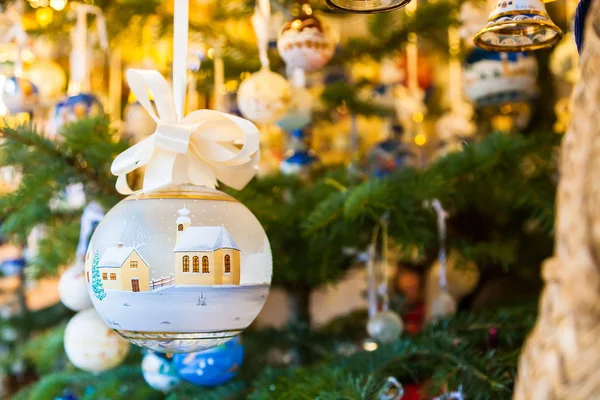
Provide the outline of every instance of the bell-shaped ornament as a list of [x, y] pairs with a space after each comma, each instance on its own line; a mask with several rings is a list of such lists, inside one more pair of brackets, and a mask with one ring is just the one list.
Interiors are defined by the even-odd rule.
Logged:
[[412, 0], [326, 0], [326, 3], [332, 8], [348, 12], [367, 14], [385, 12], [406, 6]]
[[530, 51], [554, 46], [562, 38], [563, 34], [550, 18], [542, 0], [497, 0], [494, 10], [490, 14], [486, 26], [474, 35], [474, 45], [489, 51], [504, 51], [508, 52], [521, 51]]

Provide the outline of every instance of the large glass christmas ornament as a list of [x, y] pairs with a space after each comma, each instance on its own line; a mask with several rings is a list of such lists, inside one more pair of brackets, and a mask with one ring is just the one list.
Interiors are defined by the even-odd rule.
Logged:
[[63, 304], [70, 309], [76, 311], [80, 311], [92, 307], [92, 303], [87, 290], [85, 274], [83, 265], [76, 264], [64, 271], [59, 280], [58, 289], [60, 298]]
[[367, 13], [365, 14], [374, 13], [385, 12], [406, 6], [411, 0], [326, 0], [327, 5], [335, 9], [341, 10], [354, 13]]
[[21, 112], [32, 114], [39, 101], [39, 93], [38, 89], [30, 80], [13, 76], [5, 80], [1, 93], [2, 101], [9, 111], [11, 113], [23, 113]]
[[56, 101], [63, 93], [66, 86], [66, 76], [64, 71], [59, 64], [50, 59], [44, 59], [42, 60], [36, 61], [25, 70], [25, 75], [39, 90], [40, 96], [43, 102], [52, 101]]
[[531, 100], [536, 93], [537, 67], [537, 61], [533, 55], [525, 53], [490, 52], [475, 48], [466, 58], [464, 70], [464, 91], [466, 95], [477, 107], [488, 106], [494, 106], [517, 102], [525, 102]]
[[56, 105], [54, 112], [52, 124], [57, 133], [63, 125], [80, 119], [102, 115], [104, 111], [102, 106], [98, 99], [92, 94], [79, 93], [79, 94], [67, 97]]
[[257, 123], [270, 124], [278, 121], [285, 116], [291, 104], [291, 96], [292, 98], [291, 86], [287, 80], [280, 75], [271, 71], [267, 68], [264, 68], [253, 74], [241, 83], [238, 92], [237, 104], [243, 116]]
[[200, 352], [187, 354], [178, 354], [174, 355], [174, 361], [180, 376], [184, 379], [196, 385], [207, 387], [220, 385], [234, 378], [243, 361], [244, 349], [240, 341], [238, 336], [231, 340], [214, 348]]
[[87, 285], [94, 305], [107, 324], [135, 344], [164, 353], [192, 352], [214, 347], [236, 336], [254, 320], [266, 300], [272, 273], [272, 258], [268, 239], [259, 222], [248, 209], [231, 197], [219, 191], [197, 186], [178, 186], [172, 185], [159, 190], [134, 194], [123, 200], [108, 212], [93, 234], [85, 260]]
[[129, 343], [110, 329], [94, 309], [87, 309], [76, 314], [67, 324], [64, 336], [64, 345], [66, 353], [70, 361], [77, 367], [84, 370], [92, 372], [101, 372], [112, 368], [118, 365], [123, 361], [127, 354], [129, 349]]
[[152, 352], [148, 352], [144, 356], [141, 364], [142, 374], [147, 384], [154, 389], [155, 389], [164, 393], [168, 393], [178, 385], [181, 380], [177, 373], [177, 369], [173, 361], [173, 356], [165, 354]]
[[392, 136], [374, 145], [367, 154], [367, 168], [370, 175], [376, 177], [380, 177], [385, 176], [393, 172], [399, 168], [408, 167], [415, 167], [418, 163], [418, 157], [406, 143], [402, 140], [403, 128], [397, 125], [392, 128], [394, 132]]
[[277, 125], [287, 132], [291, 132], [305, 127], [310, 123], [312, 115], [313, 98], [310, 92], [305, 87], [292, 87], [292, 96], [288, 111], [282, 119], [277, 122]]
[[306, 71], [312, 71], [320, 69], [330, 60], [334, 53], [335, 47], [335, 40], [331, 33], [324, 26], [319, 19], [312, 15], [312, 10], [310, 16], [304, 11], [305, 7], [302, 7], [303, 11], [300, 16], [286, 23], [281, 30], [277, 43], [277, 47], [280, 55], [288, 67], [295, 68], [299, 68]]
[[553, 23], [548, 14], [542, 0], [498, 0], [488, 19], [486, 26], [473, 36], [475, 45], [486, 50], [495, 51], [530, 51], [554, 46], [562, 37], [562, 31]]
[[403, 324], [401, 318], [394, 311], [383, 311], [376, 314], [376, 315], [369, 319], [367, 326], [367, 330], [371, 338], [381, 343], [388, 343], [392, 342], [398, 338], [402, 332], [403, 328]]

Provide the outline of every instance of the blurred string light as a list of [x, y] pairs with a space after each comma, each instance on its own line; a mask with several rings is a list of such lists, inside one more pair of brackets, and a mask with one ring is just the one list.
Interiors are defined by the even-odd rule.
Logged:
[[67, 3], [67, 0], [50, 0], [49, 5], [50, 3], [50, 7], [57, 11], [60, 11], [64, 9]]
[[420, 147], [424, 146], [427, 142], [427, 136], [423, 133], [419, 133], [415, 136], [414, 140], [415, 144]]
[[36, 22], [37, 22], [40, 27], [44, 28], [46, 27], [52, 22], [53, 18], [53, 12], [52, 8], [46, 7], [42, 7], [44, 8], [38, 8], [35, 13]]

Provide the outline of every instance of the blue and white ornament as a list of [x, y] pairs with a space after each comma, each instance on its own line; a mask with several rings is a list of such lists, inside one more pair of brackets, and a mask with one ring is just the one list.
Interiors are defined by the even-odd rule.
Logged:
[[26, 266], [26, 262], [24, 258], [20, 257], [18, 258], [12, 258], [3, 260], [0, 264], [0, 269], [4, 276], [11, 276], [19, 274]]
[[419, 161], [417, 156], [401, 139], [403, 128], [397, 125], [393, 127], [394, 132], [393, 136], [378, 143], [373, 146], [368, 153], [367, 158], [367, 165], [370, 175], [376, 177], [380, 177], [385, 176], [395, 171], [396, 169], [404, 167], [415, 167]]
[[172, 356], [160, 353], [149, 352], [144, 355], [141, 365], [142, 374], [147, 384], [151, 387], [164, 393], [169, 392], [179, 384], [181, 380], [177, 374], [177, 369], [173, 361]]
[[104, 111], [102, 106], [98, 99], [93, 94], [80, 93], [68, 97], [57, 104], [54, 111], [52, 124], [56, 132], [58, 132], [64, 124], [85, 118], [103, 115]]
[[304, 142], [304, 133], [300, 128], [291, 132], [290, 149], [286, 152], [284, 160], [280, 163], [280, 171], [286, 175], [296, 175], [309, 174], [314, 166], [318, 162], [318, 158], [315, 154], [313, 150], [308, 149]]
[[208, 387], [220, 385], [230, 380], [236, 376], [238, 370], [242, 363], [244, 350], [243, 346], [240, 342], [239, 337], [234, 337], [233, 339], [223, 344], [205, 351], [187, 354], [174, 354], [174, 362], [178, 370], [179, 375], [184, 379], [196, 385]]
[[2, 101], [10, 113], [19, 113], [23, 112], [32, 114], [39, 101], [39, 93], [38, 89], [30, 80], [13, 76], [5, 80], [1, 93]]
[[531, 54], [519, 52], [490, 52], [476, 48], [466, 57], [464, 72], [464, 90], [467, 97], [473, 102], [476, 107], [501, 105], [507, 103], [528, 102], [536, 95], [536, 82], [538, 70], [536, 58]]

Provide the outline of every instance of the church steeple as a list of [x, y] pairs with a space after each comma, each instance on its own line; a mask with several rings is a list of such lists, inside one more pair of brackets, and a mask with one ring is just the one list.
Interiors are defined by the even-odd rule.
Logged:
[[184, 206], [185, 207], [179, 210], [178, 209], [179, 216], [176, 221], [177, 233], [177, 242], [181, 234], [184, 231], [191, 225], [191, 221], [189, 217], [190, 211]]

